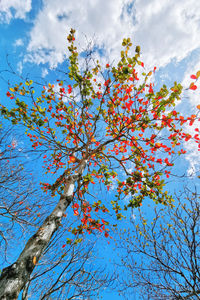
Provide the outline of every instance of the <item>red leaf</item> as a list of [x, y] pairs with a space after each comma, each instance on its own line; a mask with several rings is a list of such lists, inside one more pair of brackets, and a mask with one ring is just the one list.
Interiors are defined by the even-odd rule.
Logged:
[[106, 239], [109, 235], [106, 231], [105, 234]]
[[189, 89], [194, 90], [198, 89], [197, 88], [196, 84], [195, 86], [194, 83], [191, 83]]
[[193, 79], [197, 79], [196, 75], [191, 75], [190, 78]]
[[79, 208], [79, 204], [77, 203], [76, 202], [73, 206], [73, 208], [78, 209]]
[[68, 86], [68, 93], [71, 94], [72, 90], [72, 88], [69, 84]]

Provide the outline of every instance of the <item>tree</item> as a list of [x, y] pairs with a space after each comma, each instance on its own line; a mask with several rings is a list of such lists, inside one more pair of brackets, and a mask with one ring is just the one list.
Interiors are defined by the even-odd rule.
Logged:
[[[34, 188], [34, 184], [30, 174], [24, 169], [24, 159], [25, 153], [18, 146], [18, 139], [17, 135], [12, 128], [1, 128], [0, 129], [0, 193], [1, 197], [0, 212], [1, 221], [0, 226], [0, 247], [2, 255], [2, 259], [8, 260], [7, 252], [12, 239], [16, 234], [23, 236], [25, 228], [29, 228], [36, 226], [39, 220], [34, 220], [37, 209], [40, 205], [38, 192]], [[30, 199], [34, 197], [35, 201], [33, 203]]]
[[[50, 299], [51, 296], [55, 299], [80, 299], [90, 299], [90, 297], [97, 296], [100, 291], [112, 286], [114, 283], [114, 275], [110, 276], [104, 265], [103, 261], [99, 261], [94, 257], [95, 249], [95, 242], [89, 243], [85, 241], [78, 243], [67, 244], [62, 250], [58, 251], [58, 244], [54, 240], [53, 246], [51, 245], [44, 253], [39, 265], [32, 274], [30, 279], [23, 290], [23, 294], [22, 299], [30, 299], [34, 298], [41, 299]], [[57, 242], [58, 236], [56, 240]]]
[[[80, 223], [76, 227], [72, 227], [71, 232], [76, 235], [86, 233], [103, 232], [106, 238], [110, 237], [108, 225], [109, 216], [103, 218], [102, 215], [113, 209], [119, 221], [123, 216], [121, 200], [125, 197], [132, 195], [128, 205], [123, 208], [140, 206], [144, 198], [151, 199], [158, 203], [171, 204], [171, 196], [164, 190], [165, 178], [169, 177], [175, 159], [186, 152], [180, 147], [182, 140], [194, 140], [199, 144], [198, 132], [193, 136], [183, 132], [183, 124], [188, 123], [192, 126], [198, 115], [183, 117], [174, 109], [175, 101], [181, 99], [182, 85], [175, 83], [169, 91], [165, 85], [156, 93], [154, 87], [150, 80], [152, 72], [145, 72], [144, 65], [139, 59], [140, 55], [140, 48], [136, 47], [135, 54], [132, 58], [129, 54], [129, 50], [132, 45], [130, 39], [124, 39], [122, 44], [124, 49], [121, 53], [121, 60], [114, 66], [107, 65], [101, 69], [99, 62], [94, 60], [91, 53], [84, 53], [84, 66], [79, 67], [80, 60], [75, 43], [75, 31], [72, 29], [68, 37], [70, 55], [67, 61], [69, 65], [69, 72], [65, 71], [61, 73], [64, 78], [57, 80], [57, 85], [50, 84], [34, 89], [32, 80], [27, 79], [25, 83], [21, 82], [9, 88], [7, 95], [9, 99], [14, 101], [13, 107], [9, 109], [1, 104], [1, 114], [15, 125], [19, 124], [25, 127], [27, 135], [30, 139], [34, 150], [43, 154], [43, 166], [48, 176], [48, 182], [42, 184], [43, 189], [49, 196], [60, 197], [53, 211], [48, 216], [36, 233], [29, 239], [24, 249], [15, 263], [3, 270], [0, 279], [0, 295], [6, 299], [10, 297], [16, 298], [27, 282], [41, 256], [50, 242], [55, 232], [60, 228], [63, 217], [67, 208], [71, 206]], [[112, 187], [116, 192], [115, 198], [109, 203], [93, 196], [92, 185], [105, 186], [107, 191]], [[139, 81], [138, 71], [144, 71]]]
[[139, 219], [132, 221], [131, 229], [123, 235], [121, 246], [123, 253], [122, 263], [123, 267], [127, 273], [126, 280], [122, 280], [122, 289], [125, 294], [132, 290], [139, 291], [142, 299], [200, 299], [200, 239], [199, 235], [200, 225], [200, 195], [196, 192], [192, 192], [187, 188], [176, 197], [174, 208], [166, 207], [155, 207], [154, 214], [152, 219], [140, 210]]
[[[26, 232], [31, 232], [42, 223], [43, 215], [42, 204], [46, 200], [42, 191], [35, 190], [35, 186], [33, 178], [34, 174], [29, 174], [26, 169], [27, 165], [24, 160], [25, 155], [30, 155], [31, 152], [24, 148], [20, 148], [21, 138], [13, 128], [6, 129], [1, 127], [0, 134], [0, 171], [1, 176], [0, 185], [1, 202], [0, 209], [0, 234], [1, 264], [10, 262], [11, 257], [15, 258], [15, 253], [14, 249], [17, 245], [19, 251], [22, 249], [24, 240], [26, 236]], [[98, 293], [100, 289], [111, 285], [113, 280], [109, 274], [104, 274], [104, 265], [101, 261], [101, 266], [95, 268], [94, 263], [97, 262], [94, 257], [95, 240], [91, 243], [83, 241], [81, 237], [74, 242], [69, 237], [65, 245], [63, 237], [72, 225], [66, 220], [63, 224], [63, 228], [59, 230], [59, 234], [55, 235], [46, 249], [35, 272], [31, 276], [24, 287], [21, 299], [35, 298], [46, 299], [53, 294], [54, 298], [65, 299], [67, 294], [68, 299], [76, 299], [80, 297], [86, 298]], [[57, 251], [58, 244], [62, 245], [61, 251]], [[49, 202], [44, 206], [47, 209]], [[33, 162], [33, 156], [31, 156]]]

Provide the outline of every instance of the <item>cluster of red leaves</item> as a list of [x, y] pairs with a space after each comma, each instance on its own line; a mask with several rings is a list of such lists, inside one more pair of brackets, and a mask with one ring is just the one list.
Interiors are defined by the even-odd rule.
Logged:
[[[103, 219], [98, 219], [92, 218], [91, 214], [92, 212], [92, 208], [88, 202], [83, 202], [81, 205], [81, 207], [78, 203], [74, 203], [72, 207], [74, 211], [74, 215], [77, 216], [81, 216], [81, 222], [82, 224], [75, 229], [73, 231], [74, 234], [83, 234], [85, 230], [88, 234], [90, 234], [96, 230], [100, 232], [104, 232], [105, 237], [108, 237], [109, 235], [108, 233], [109, 229], [105, 227], [108, 223]], [[97, 212], [100, 208], [98, 204], [95, 204], [95, 212]], [[104, 212], [107, 212], [108, 210], [106, 208], [101, 210]]]

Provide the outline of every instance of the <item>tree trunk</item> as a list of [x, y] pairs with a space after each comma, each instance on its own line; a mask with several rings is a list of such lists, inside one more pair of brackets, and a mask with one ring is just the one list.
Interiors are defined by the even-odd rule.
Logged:
[[57, 205], [51, 214], [47, 217], [42, 225], [38, 230], [28, 241], [24, 249], [15, 263], [3, 269], [0, 278], [0, 300], [12, 300], [17, 299], [18, 295], [30, 278], [31, 274], [45, 249], [48, 245], [54, 233], [58, 228], [61, 223], [61, 220], [67, 208], [72, 202], [75, 182], [79, 179], [82, 174], [86, 164], [86, 161], [83, 161], [81, 166], [76, 174], [68, 177], [63, 195], [61, 196], [59, 201]]

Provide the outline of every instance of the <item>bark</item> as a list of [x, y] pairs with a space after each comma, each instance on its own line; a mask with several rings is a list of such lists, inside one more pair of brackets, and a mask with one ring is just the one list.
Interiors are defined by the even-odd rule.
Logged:
[[45, 220], [42, 225], [34, 235], [29, 239], [19, 257], [16, 262], [9, 266], [3, 269], [0, 278], [0, 300], [12, 300], [17, 299], [20, 292], [24, 287], [29, 280], [32, 273], [35, 267], [35, 265], [39, 260], [46, 247], [47, 247], [53, 235], [58, 228], [61, 224], [61, 220], [67, 208], [72, 202], [75, 182], [79, 179], [82, 174], [86, 164], [86, 161], [84, 161], [76, 174], [68, 177], [63, 195], [62, 194], [58, 203], [53, 211]]

